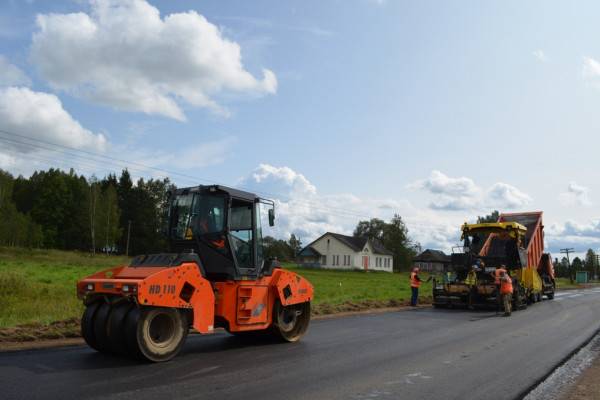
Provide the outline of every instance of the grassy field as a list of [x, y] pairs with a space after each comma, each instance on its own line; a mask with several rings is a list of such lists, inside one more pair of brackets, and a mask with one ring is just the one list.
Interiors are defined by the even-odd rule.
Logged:
[[[78, 279], [97, 271], [128, 262], [125, 257], [98, 255], [92, 257], [86, 253], [67, 252], [52, 250], [33, 250], [6, 248], [0, 248], [0, 329], [28, 323], [45, 324], [79, 317], [83, 309], [80, 301], [76, 298], [75, 284]], [[410, 293], [407, 274], [392, 274], [380, 272], [328, 271], [297, 268], [289, 263], [283, 266], [295, 271], [310, 280], [315, 287], [315, 312], [319, 314], [378, 306], [397, 305], [409, 299]], [[430, 284], [423, 284], [422, 292], [426, 297], [430, 292]]]
[[39, 323], [46, 324], [52, 322], [80, 316], [83, 308], [76, 296], [75, 284], [78, 279], [99, 270], [123, 263], [127, 263], [127, 258], [121, 257], [98, 255], [92, 257], [86, 254], [51, 250], [35, 250], [4, 248], [0, 248], [0, 328], [26, 323]]
[[[318, 310], [324, 306], [336, 306], [349, 303], [376, 302], [384, 302], [391, 301], [401, 303], [410, 299], [409, 273], [396, 273], [392, 274], [383, 272], [339, 271], [306, 269], [298, 268], [288, 264], [283, 266], [308, 279], [315, 286], [315, 295], [314, 304]], [[425, 297], [429, 296], [431, 292], [431, 283], [424, 283], [421, 287], [420, 293]], [[427, 274], [420, 274], [422, 279], [427, 278]]]

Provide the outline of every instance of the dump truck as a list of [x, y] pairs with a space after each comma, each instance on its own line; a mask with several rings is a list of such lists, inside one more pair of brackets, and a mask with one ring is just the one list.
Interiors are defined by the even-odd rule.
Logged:
[[86, 307], [81, 320], [81, 333], [87, 344], [97, 351], [128, 356], [152, 362], [170, 361], [180, 351], [191, 327], [202, 334], [209, 334], [219, 327], [234, 335], [245, 336], [255, 335], [272, 337], [287, 342], [297, 342], [307, 330], [310, 320], [310, 307], [313, 296], [313, 287], [308, 281], [295, 273], [281, 268], [277, 260], [265, 260], [263, 253], [260, 209], [268, 209], [268, 224], [273, 227], [275, 219], [275, 203], [251, 193], [218, 185], [211, 185], [177, 189], [169, 194], [167, 235], [171, 252], [136, 256], [129, 264], [93, 274], [77, 282], [77, 294]]
[[[450, 260], [450, 264], [446, 266], [443, 276], [436, 277], [433, 286], [433, 304], [437, 307], [467, 306], [472, 307], [498, 307], [500, 303], [499, 295], [493, 276], [496, 267], [502, 266], [506, 268], [513, 280], [513, 310], [522, 309], [528, 305], [542, 300], [543, 296], [553, 300], [555, 291], [555, 276], [550, 254], [544, 252], [543, 212], [501, 213], [497, 222], [470, 224], [465, 223], [461, 228], [463, 245], [454, 248]], [[468, 274], [474, 270], [475, 279]]]

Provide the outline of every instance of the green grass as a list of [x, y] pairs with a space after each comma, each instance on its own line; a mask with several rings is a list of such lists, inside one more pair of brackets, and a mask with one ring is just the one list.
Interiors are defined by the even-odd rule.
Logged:
[[[322, 270], [299, 268], [287, 263], [284, 267], [297, 273], [309, 280], [315, 288], [314, 305], [326, 304], [335, 305], [347, 302], [380, 301], [396, 300], [401, 301], [410, 299], [409, 272], [398, 273], [351, 271]], [[431, 282], [421, 284], [420, 295], [427, 296], [431, 294]], [[424, 280], [428, 275], [421, 272], [420, 277]]]
[[[86, 253], [70, 252], [51, 250], [33, 250], [9, 248], [0, 248], [0, 329], [23, 324], [45, 324], [80, 317], [84, 307], [76, 296], [75, 284], [77, 280], [100, 270], [127, 263], [128, 259], [124, 257], [97, 255], [93, 257]], [[314, 304], [318, 313], [334, 312], [349, 309], [336, 307], [343, 304], [350, 305], [362, 304], [362, 309], [371, 306], [381, 306], [390, 301], [401, 302], [408, 300], [410, 296], [408, 273], [392, 274], [381, 272], [340, 271], [305, 269], [286, 263], [284, 267], [296, 272], [309, 280], [315, 286], [315, 295]], [[421, 294], [428, 297], [431, 292], [431, 284], [422, 284]]]
[[[580, 288], [585, 286], [580, 285], [575, 282], [571, 284], [569, 278], [566, 278], [562, 277], [560, 278], [556, 278], [556, 284], [557, 290], [566, 289], [575, 289]], [[597, 281], [590, 281], [589, 284], [593, 285], [597, 285], [600, 283]]]
[[113, 256], [97, 255], [93, 257], [85, 253], [67, 252], [52, 250], [36, 250], [5, 248], [0, 248], [0, 328], [8, 327], [26, 323], [40, 323], [44, 324], [80, 316], [83, 309], [81, 302], [76, 297], [75, 283], [79, 279], [94, 272], [127, 262], [126, 258]]

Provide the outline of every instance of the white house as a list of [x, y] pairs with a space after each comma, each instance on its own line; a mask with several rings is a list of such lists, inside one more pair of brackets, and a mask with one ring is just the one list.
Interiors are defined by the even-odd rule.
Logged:
[[378, 242], [364, 238], [349, 236], [328, 232], [323, 235], [308, 245], [298, 253], [297, 261], [301, 265], [307, 267], [335, 269], [345, 269], [350, 270], [355, 269], [384, 271], [389, 272], [393, 272], [393, 253], [386, 249]]

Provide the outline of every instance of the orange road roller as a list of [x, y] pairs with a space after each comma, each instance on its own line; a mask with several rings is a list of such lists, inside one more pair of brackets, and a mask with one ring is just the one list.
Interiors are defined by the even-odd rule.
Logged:
[[171, 253], [142, 255], [135, 257], [129, 265], [117, 267], [91, 275], [77, 283], [77, 294], [86, 307], [81, 320], [81, 334], [89, 346], [100, 352], [124, 355], [152, 362], [172, 360], [182, 348], [190, 327], [203, 334], [211, 333], [219, 327], [234, 335], [269, 335], [282, 341], [295, 342], [301, 338], [309, 326], [313, 287], [307, 280], [292, 272], [281, 268], [277, 260], [264, 260], [260, 209], [267, 209], [269, 225], [273, 227], [275, 218], [275, 203], [244, 191], [217, 185], [176, 189], [169, 197], [167, 234]]

